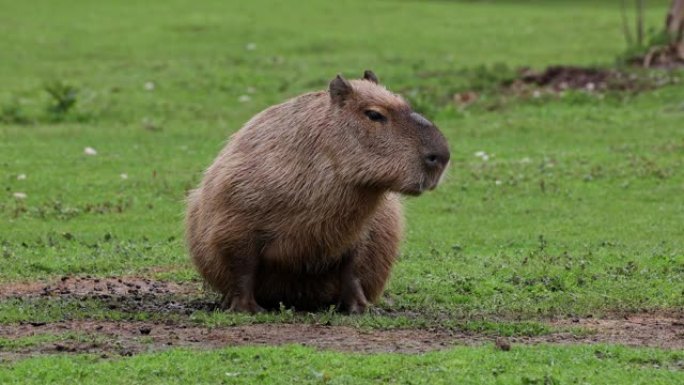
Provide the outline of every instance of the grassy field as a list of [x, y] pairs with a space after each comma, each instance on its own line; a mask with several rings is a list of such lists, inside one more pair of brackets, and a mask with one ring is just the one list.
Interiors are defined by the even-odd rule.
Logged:
[[676, 363], [684, 358], [681, 353], [666, 353], [649, 350], [636, 351], [618, 347], [598, 346], [569, 347], [527, 347], [514, 352], [495, 352], [489, 347], [467, 348], [459, 347], [446, 352], [435, 352], [419, 356], [381, 354], [370, 356], [315, 351], [304, 347], [227, 349], [208, 352], [178, 350], [157, 354], [147, 354], [124, 360], [104, 361], [85, 356], [70, 358], [56, 356], [26, 360], [15, 365], [10, 373], [0, 373], [0, 380], [9, 383], [21, 377], [25, 384], [73, 384], [100, 384], [104, 378], [110, 383], [178, 384], [196, 383], [251, 384], [274, 384], [285, 383], [322, 384], [408, 383], [413, 384], [569, 384], [573, 383], [652, 384], [679, 384], [684, 376], [676, 368]]
[[[452, 165], [445, 183], [436, 192], [406, 200], [407, 235], [380, 312], [356, 317], [326, 314], [300, 315], [289, 312], [250, 316], [198, 310], [187, 316], [189, 322], [209, 326], [278, 322], [324, 322], [372, 328], [440, 326], [509, 335], [545, 333], [547, 317], [594, 316], [650, 311], [681, 312], [684, 304], [684, 89], [676, 84], [643, 92], [567, 93], [563, 96], [521, 97], [501, 90], [497, 84], [523, 65], [539, 69], [551, 64], [611, 66], [625, 49], [617, 2], [559, 1], [453, 1], [221, 2], [170, 2], [0, 2], [0, 216], [0, 283], [56, 279], [64, 275], [137, 276], [201, 286], [188, 261], [182, 238], [183, 199], [230, 135], [257, 111], [303, 92], [324, 88], [338, 71], [354, 78], [370, 67], [390, 89], [402, 93], [439, 125], [451, 143]], [[529, 346], [508, 355], [483, 345], [413, 356], [322, 353], [300, 347], [238, 348], [208, 352], [173, 350], [108, 361], [89, 356], [49, 356], [0, 365], [0, 384], [25, 378], [28, 383], [66, 382], [74, 376], [83, 383], [116, 382], [182, 383], [192, 378], [205, 383], [245, 383], [258, 380], [277, 382], [276, 374], [306, 382], [354, 383], [398, 377], [397, 382], [434, 383], [460, 378], [462, 383], [678, 383], [684, 375], [672, 352], [605, 346]], [[166, 319], [163, 313], [113, 310], [98, 299], [0, 298], [0, 325], [79, 319]], [[646, 11], [647, 25], [661, 26], [667, 1], [651, 1]], [[452, 94], [477, 89], [479, 100], [466, 108], [451, 103]], [[76, 105], [64, 113], [71, 97]], [[98, 154], [84, 154], [86, 146]]]

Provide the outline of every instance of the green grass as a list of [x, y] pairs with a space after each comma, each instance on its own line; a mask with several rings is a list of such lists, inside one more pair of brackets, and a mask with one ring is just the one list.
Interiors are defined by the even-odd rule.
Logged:
[[[145, 274], [181, 281], [196, 281], [184, 248], [182, 222], [185, 190], [194, 187], [229, 135], [259, 110], [297, 94], [323, 88], [338, 71], [352, 78], [371, 67], [391, 89], [404, 93], [442, 128], [452, 147], [452, 164], [446, 181], [436, 192], [406, 202], [407, 234], [386, 295], [391, 299], [380, 307], [396, 315], [351, 317], [330, 314], [245, 316], [195, 311], [190, 321], [210, 326], [262, 322], [326, 322], [364, 327], [455, 327], [507, 335], [544, 333], [538, 317], [684, 308], [684, 129], [684, 88], [674, 85], [636, 95], [611, 93], [599, 97], [572, 91], [561, 98], [519, 99], [500, 92], [493, 82], [510, 76], [521, 65], [540, 69], [549, 64], [611, 65], [624, 50], [617, 2], [557, 1], [349, 1], [296, 3], [207, 1], [200, 4], [175, 0], [163, 2], [0, 2], [0, 188], [0, 282], [54, 278], [64, 274], [116, 275]], [[0, 381], [64, 381], [73, 375], [88, 383], [103, 378], [124, 383], [139, 377], [166, 383], [198, 376], [205, 382], [237, 382], [263, 375], [266, 380], [279, 373], [311, 382], [352, 382], [353, 378], [374, 379], [396, 373], [408, 381], [438, 382], [461, 376], [464, 383], [677, 382], [682, 372], [668, 369], [668, 352], [604, 347], [616, 356], [597, 360], [593, 347], [529, 347], [507, 354], [484, 348], [463, 348], [421, 356], [365, 356], [315, 352], [298, 348], [246, 348], [208, 353], [178, 351], [105, 362], [88, 357], [30, 359], [0, 370]], [[116, 311], [95, 300], [60, 303], [55, 300], [18, 301], [0, 300], [0, 323], [66, 319], [157, 319], [166, 315]], [[74, 107], [62, 113], [45, 87], [62, 89], [66, 101], [69, 85], [78, 90]], [[466, 109], [450, 104], [452, 94], [471, 89], [481, 90], [480, 100]], [[645, 14], [648, 26], [661, 26], [666, 1], [651, 1]], [[631, 358], [652, 355], [663, 363], [659, 369]], [[233, 356], [244, 361], [239, 371], [225, 367]], [[473, 155], [480, 150], [490, 155], [488, 162]], [[97, 149], [97, 156], [84, 155], [85, 146]], [[500, 319], [523, 319], [525, 323], [495, 322]]]
[[558, 384], [577, 383], [646, 384], [675, 384], [684, 381], [681, 352], [663, 352], [596, 345], [592, 346], [559, 347], [541, 345], [533, 347], [515, 347], [509, 352], [496, 351], [492, 346], [469, 348], [464, 347], [420, 355], [382, 354], [371, 355], [325, 352], [294, 346], [278, 348], [234, 348], [208, 352], [174, 350], [158, 354], [145, 354], [123, 360], [103, 360], [90, 356], [62, 357], [57, 356], [37, 358], [3, 366], [6, 371], [0, 371], [0, 382], [31, 384], [60, 383], [98, 384], [104, 381], [111, 384], [143, 383], [148, 384], [284, 384], [288, 383], [315, 384], [355, 384], [378, 383], [427, 384]]
[[43, 334], [38, 334], [17, 338], [8, 338], [0, 337], [0, 352], [10, 352], [45, 344], [69, 341], [70, 342], [88, 342], [92, 343], [97, 342], [99, 337], [91, 336], [76, 332], [68, 332], [70, 333], [54, 334], [47, 333]]
[[60, 336], [51, 334], [41, 334], [27, 337], [15, 338], [8, 338], [0, 337], [0, 352], [5, 351], [10, 351], [30, 347], [49, 342], [53, 342], [61, 340], [64, 336]]

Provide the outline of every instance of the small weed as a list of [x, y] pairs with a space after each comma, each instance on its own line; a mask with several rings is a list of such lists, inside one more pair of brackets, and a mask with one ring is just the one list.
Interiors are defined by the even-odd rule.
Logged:
[[30, 120], [26, 114], [20, 102], [17, 98], [13, 98], [7, 103], [2, 106], [0, 110], [0, 122], [7, 124], [19, 124], [21, 125], [30, 123]]
[[47, 112], [53, 121], [62, 121], [67, 114], [76, 106], [79, 89], [62, 81], [53, 81], [45, 85], [44, 89], [51, 98], [47, 107]]

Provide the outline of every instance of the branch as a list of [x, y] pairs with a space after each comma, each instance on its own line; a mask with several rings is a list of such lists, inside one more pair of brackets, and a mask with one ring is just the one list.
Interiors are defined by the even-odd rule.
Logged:
[[633, 37], [629, 25], [627, 17], [626, 6], [626, 0], [621, 0], [621, 11], [623, 31], [624, 36], [628, 47], [631, 48], [633, 45]]
[[637, 21], [636, 19], [637, 25], [637, 43], [639, 47], [643, 46], [644, 35], [643, 26], [644, 0], [636, 0], [637, 10]]

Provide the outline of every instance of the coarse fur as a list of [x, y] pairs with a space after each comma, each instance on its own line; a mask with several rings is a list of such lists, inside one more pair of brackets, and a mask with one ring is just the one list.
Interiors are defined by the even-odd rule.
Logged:
[[347, 81], [339, 75], [331, 82], [329, 90], [305, 94], [269, 108], [254, 117], [235, 133], [205, 174], [200, 186], [189, 193], [186, 223], [186, 235], [191, 257], [202, 277], [216, 290], [224, 295], [223, 307], [231, 310], [254, 312], [282, 304], [300, 309], [315, 309], [335, 304], [351, 312], [360, 312], [380, 297], [398, 252], [403, 224], [399, 194], [417, 195], [436, 186], [450, 158], [445, 138], [431, 122], [414, 112], [403, 99], [377, 84], [377, 76], [366, 70], [363, 79]]

